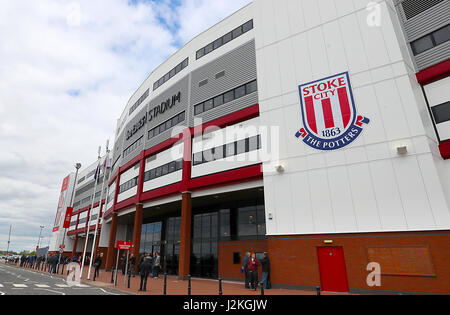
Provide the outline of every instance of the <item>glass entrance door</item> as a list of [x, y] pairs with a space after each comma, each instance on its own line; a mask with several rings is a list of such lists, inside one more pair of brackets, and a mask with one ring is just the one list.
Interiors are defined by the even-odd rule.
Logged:
[[169, 275], [178, 275], [179, 263], [180, 241], [180, 237], [181, 217], [172, 217], [174, 218], [169, 218], [166, 222], [165, 240], [164, 251], [162, 259], [163, 267]]
[[150, 254], [152, 255], [156, 252], [161, 252], [161, 240], [162, 222], [157, 222], [143, 225], [142, 230], [141, 239], [141, 243], [140, 254]]
[[193, 229], [192, 248], [190, 268], [191, 270], [191, 275], [204, 278], [218, 278], [218, 251], [217, 247], [218, 237], [218, 213], [214, 211], [214, 213], [200, 214], [194, 216], [193, 223]]

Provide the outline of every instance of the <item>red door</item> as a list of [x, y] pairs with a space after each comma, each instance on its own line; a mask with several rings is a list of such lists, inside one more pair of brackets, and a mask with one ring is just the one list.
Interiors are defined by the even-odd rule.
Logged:
[[321, 285], [323, 291], [336, 292], [349, 292], [348, 282], [346, 270], [345, 261], [344, 255], [342, 247], [318, 247], [318, 253], [319, 267], [320, 271]]

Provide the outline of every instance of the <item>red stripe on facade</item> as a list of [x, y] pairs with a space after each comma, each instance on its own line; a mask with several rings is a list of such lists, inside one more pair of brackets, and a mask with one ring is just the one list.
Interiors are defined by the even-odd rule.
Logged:
[[173, 184], [163, 187], [159, 188], [149, 191], [142, 193], [142, 197], [140, 201], [141, 203], [155, 200], [167, 197], [171, 195], [172, 195], [180, 193], [181, 182]]
[[439, 149], [442, 157], [447, 160], [448, 159], [450, 159], [450, 141], [446, 141], [439, 144]]
[[331, 102], [329, 98], [325, 99], [322, 99], [322, 105], [324, 117], [325, 124], [325, 128], [334, 128], [335, 126], [332, 109], [331, 104]]
[[425, 85], [441, 79], [446, 78], [444, 77], [450, 76], [450, 59], [447, 59], [447, 60], [435, 65], [423, 70], [416, 74], [417, 79], [420, 85]]
[[204, 188], [209, 188], [212, 186], [222, 186], [226, 184], [238, 183], [252, 179], [258, 179], [263, 177], [262, 168], [262, 164], [255, 165], [246, 167], [223, 172], [218, 173], [197, 178], [191, 179], [189, 187], [190, 190], [194, 190]]
[[139, 201], [137, 195], [135, 195], [135, 196], [123, 201], [119, 203], [114, 207], [114, 211], [117, 212], [122, 209], [129, 207], [138, 203], [139, 203]]
[[312, 131], [317, 134], [317, 127], [315, 114], [313, 97], [311, 96], [309, 96], [305, 98], [305, 105], [308, 124]]
[[[236, 181], [244, 181], [249, 178], [262, 177], [261, 167], [257, 166], [258, 172], [254, 170], [250, 171], [246, 168], [242, 169], [219, 173], [223, 176], [216, 174], [203, 177], [200, 179], [191, 180], [192, 141], [194, 135], [199, 135], [204, 132], [206, 128], [214, 126], [222, 128], [242, 122], [259, 116], [259, 104], [257, 104], [225, 116], [204, 124], [199, 128], [187, 128], [176, 137], [167, 140], [147, 150], [141, 152], [141, 154], [123, 166], [118, 168], [116, 175], [116, 188], [113, 206], [110, 210], [105, 213], [104, 218], [109, 218], [113, 212], [118, 212], [134, 204], [157, 199], [192, 189], [202, 188], [202, 183], [217, 184], [223, 184]], [[147, 192], [142, 192], [143, 186], [143, 180], [145, 172], [145, 161], [148, 157], [169, 149], [179, 142], [180, 140], [184, 140], [183, 171], [183, 177], [181, 182]], [[120, 203], [117, 202], [121, 174], [137, 164], [141, 162], [140, 176], [141, 180], [138, 186], [138, 191], [137, 195]], [[111, 179], [109, 185], [113, 182]], [[248, 170], [242, 172], [241, 170]], [[218, 181], [217, 177], [220, 177]]]
[[222, 128], [242, 122], [254, 118], [258, 117], [260, 113], [259, 108], [259, 103], [250, 107], [244, 109], [222, 117], [212, 121], [205, 123], [199, 129], [199, 126], [194, 127], [194, 136], [197, 136], [204, 132], [206, 128], [210, 128], [214, 126]]
[[157, 154], [170, 148], [178, 142], [183, 138], [183, 133], [180, 133], [178, 136], [171, 138], [145, 151], [145, 158]]
[[351, 110], [349, 101], [348, 96], [347, 89], [348, 88], [344, 87], [338, 89], [338, 94], [340, 105], [343, 121], [344, 128], [346, 128], [348, 125], [351, 119]]

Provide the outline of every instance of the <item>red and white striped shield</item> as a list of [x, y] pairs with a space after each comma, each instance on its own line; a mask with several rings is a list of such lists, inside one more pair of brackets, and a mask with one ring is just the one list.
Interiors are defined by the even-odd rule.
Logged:
[[363, 124], [368, 124], [370, 120], [362, 116], [357, 116], [355, 104], [353, 97], [351, 84], [348, 72], [336, 75], [299, 86], [300, 97], [303, 125], [304, 126], [296, 135], [298, 138], [302, 137], [304, 142], [315, 149], [324, 150], [334, 150], [342, 148], [354, 141], [361, 133]]

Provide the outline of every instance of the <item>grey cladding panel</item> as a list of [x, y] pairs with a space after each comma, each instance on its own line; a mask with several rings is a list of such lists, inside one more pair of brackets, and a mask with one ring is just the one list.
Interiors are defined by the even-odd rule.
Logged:
[[114, 150], [112, 153], [113, 158], [112, 163], [112, 165], [115, 165], [117, 160], [122, 156], [122, 153], [124, 149], [123, 146], [124, 136], [125, 132], [123, 129], [120, 135], [117, 139], [117, 141], [114, 145]]
[[[149, 131], [184, 111], [185, 113], [185, 117], [188, 117], [189, 111], [189, 74], [182, 79], [174, 84], [159, 96], [151, 101], [148, 109], [149, 111], [176, 95], [180, 92], [181, 94], [180, 102], [177, 101], [175, 105], [162, 114], [160, 114], [150, 122], [147, 123], [144, 137], [145, 143], [145, 150], [171, 138], [171, 132], [174, 128], [170, 129], [148, 140], [148, 131]], [[187, 126], [186, 122], [178, 125], [179, 126]]]
[[419, 71], [449, 59], [450, 55], [450, 42], [447, 42], [440, 45], [420, 54], [415, 56], [417, 65]]
[[434, 31], [450, 23], [450, 0], [445, 0], [416, 16], [415, 17], [403, 22], [406, 35], [407, 35], [407, 41], [409, 42], [413, 41]]
[[[203, 66], [192, 73], [191, 94], [191, 106], [195, 105], [220, 94], [256, 79], [256, 53], [254, 40], [249, 42]], [[224, 70], [226, 75], [216, 79], [215, 76]], [[208, 84], [199, 87], [199, 82], [208, 79]], [[220, 52], [219, 48], [214, 54]]]
[[[245, 84], [257, 78], [256, 67], [256, 59], [255, 42], [252, 40], [223, 56], [213, 61], [192, 73], [191, 94], [191, 113], [189, 117], [189, 125], [194, 126], [194, 106], [202, 102]], [[256, 92], [231, 102], [225, 104], [196, 116], [195, 118], [201, 118], [205, 123], [245, 108], [254, 105], [258, 103], [258, 93]], [[208, 83], [200, 88], [198, 83], [208, 78]]]

